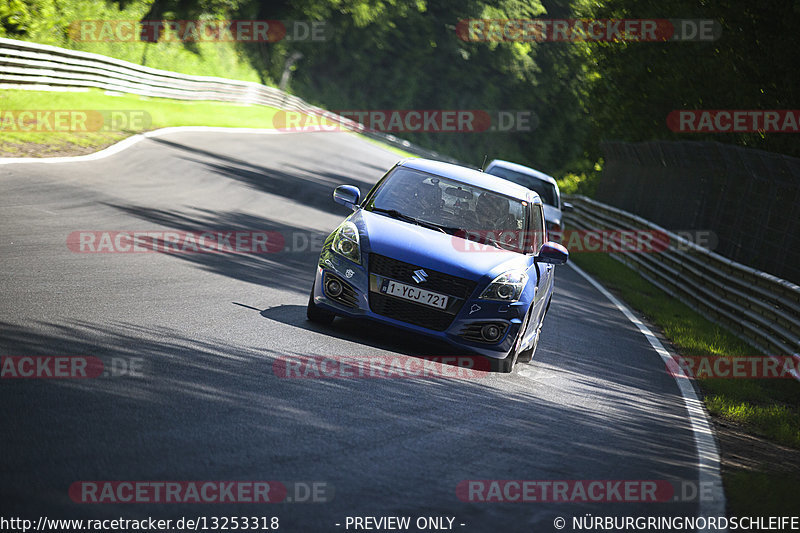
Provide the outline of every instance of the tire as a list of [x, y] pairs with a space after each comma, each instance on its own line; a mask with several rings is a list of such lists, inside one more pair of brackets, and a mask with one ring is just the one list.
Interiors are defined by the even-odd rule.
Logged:
[[516, 363], [517, 356], [516, 353], [512, 354], [510, 353], [506, 358], [502, 359], [498, 359], [490, 358], [490, 369], [492, 372], [505, 373], [510, 373]]
[[312, 322], [323, 325], [331, 325], [336, 315], [329, 311], [319, 308], [314, 302], [314, 285], [313, 283], [307, 306], [307, 319]]
[[519, 358], [519, 362], [523, 362], [527, 363], [531, 362], [535, 354], [536, 348], [537, 350], [539, 339], [540, 341], [541, 330], [544, 320], [549, 310], [552, 296], [548, 301], [546, 308], [537, 329], [533, 342], [532, 346], [528, 349], [520, 353]]
[[514, 345], [507, 356], [503, 359], [490, 359], [490, 367], [493, 372], [506, 373], [512, 372], [514, 367], [519, 360], [520, 356], [528, 352], [532, 353], [531, 349], [524, 352], [520, 352], [521, 344], [530, 321], [533, 305], [531, 303], [531, 308], [528, 313], [521, 329], [515, 341]]
[[534, 355], [537, 348], [540, 337], [541, 331], [541, 327], [539, 327], [534, 338], [532, 346], [526, 350], [522, 351], [519, 355], [518, 361], [521, 362], [528, 363], [532, 361]]

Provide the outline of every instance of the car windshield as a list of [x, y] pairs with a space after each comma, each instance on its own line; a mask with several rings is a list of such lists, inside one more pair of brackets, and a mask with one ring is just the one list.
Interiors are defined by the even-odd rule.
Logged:
[[527, 202], [447, 178], [405, 168], [399, 167], [387, 177], [365, 205], [365, 209], [448, 233], [489, 243], [502, 248], [524, 253], [521, 240], [499, 239], [500, 234], [518, 234], [527, 229], [528, 209]]
[[555, 185], [531, 175], [519, 172], [502, 167], [493, 167], [487, 171], [487, 173], [498, 176], [531, 189], [537, 193], [545, 204], [559, 208]]

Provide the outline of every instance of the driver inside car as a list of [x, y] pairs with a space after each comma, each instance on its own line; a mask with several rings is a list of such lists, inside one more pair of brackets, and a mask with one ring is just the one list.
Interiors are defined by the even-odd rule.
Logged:
[[438, 184], [438, 180], [434, 179], [436, 181], [429, 184], [422, 182], [416, 192], [416, 198], [420, 211], [419, 217], [427, 221], [438, 223], [441, 217], [441, 210], [443, 205], [442, 192]]
[[509, 202], [501, 196], [485, 192], [478, 197], [475, 210], [480, 225], [480, 229], [490, 231], [514, 231], [520, 229], [519, 222], [516, 217], [509, 212]]

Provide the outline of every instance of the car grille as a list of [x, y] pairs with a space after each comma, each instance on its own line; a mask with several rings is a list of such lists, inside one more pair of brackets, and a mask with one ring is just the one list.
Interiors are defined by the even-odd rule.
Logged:
[[478, 283], [472, 281], [439, 272], [425, 267], [421, 267], [377, 254], [371, 253], [369, 257], [369, 267], [371, 273], [383, 276], [405, 283], [411, 283], [414, 271], [423, 268], [428, 275], [427, 281], [419, 287], [428, 290], [458, 297], [462, 299], [468, 299]]
[[[369, 302], [371, 310], [376, 313], [391, 318], [437, 331], [447, 330], [461, 306], [451, 310], [456, 314], [450, 313], [437, 309], [370, 291], [369, 296]], [[423, 268], [428, 275], [427, 281], [421, 286], [428, 290], [467, 300], [478, 283], [429, 269]], [[369, 257], [369, 263], [370, 273], [390, 278], [402, 282], [411, 282], [414, 271], [422, 267], [373, 253]]]
[[369, 298], [370, 308], [376, 313], [391, 318], [437, 331], [445, 331], [452, 322], [455, 316], [433, 308], [410, 302], [406, 302], [402, 300], [370, 291]]

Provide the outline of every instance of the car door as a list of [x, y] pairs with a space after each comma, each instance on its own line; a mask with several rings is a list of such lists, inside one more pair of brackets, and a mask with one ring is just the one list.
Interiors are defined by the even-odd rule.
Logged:
[[[534, 336], [543, 319], [547, 303], [552, 292], [553, 283], [554, 265], [535, 261], [531, 271], [530, 280], [536, 280], [536, 286], [532, 306], [531, 316], [526, 333], [525, 344]], [[546, 241], [546, 232], [543, 211], [540, 203], [531, 203], [529, 228], [532, 236], [532, 247], [537, 253], [542, 244]]]

